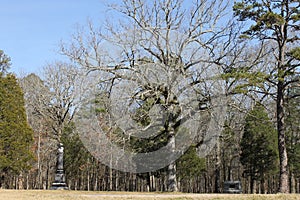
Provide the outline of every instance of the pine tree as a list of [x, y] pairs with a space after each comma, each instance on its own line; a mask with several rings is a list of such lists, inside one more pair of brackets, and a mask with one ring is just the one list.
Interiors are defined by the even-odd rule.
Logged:
[[[286, 143], [285, 122], [285, 95], [288, 87], [295, 82], [299, 82], [299, 77], [292, 78], [295, 74], [299, 73], [300, 48], [294, 45], [295, 43], [300, 41], [299, 34], [300, 29], [299, 24], [300, 16], [299, 1], [287, 0], [278, 1], [250, 0], [243, 0], [235, 2], [233, 10], [240, 21], [248, 21], [251, 25], [244, 33], [243, 37], [266, 43], [264, 42], [269, 42], [270, 50], [271, 53], [267, 54], [269, 60], [264, 64], [267, 69], [267, 73], [260, 85], [261, 89], [259, 92], [268, 95], [273, 95], [263, 88], [266, 84], [273, 88], [274, 88], [275, 94], [273, 96], [276, 101], [277, 133], [278, 135], [278, 146], [280, 162], [280, 171], [279, 192], [285, 193], [289, 193], [288, 184], [288, 159]], [[257, 67], [258, 58], [254, 63]], [[271, 63], [269, 59], [273, 59]]]
[[178, 172], [179, 178], [186, 179], [191, 179], [196, 176], [200, 176], [203, 172], [205, 169], [205, 158], [202, 158], [197, 155], [196, 148], [195, 146], [190, 146], [189, 148], [177, 161]]
[[0, 172], [3, 178], [8, 175], [18, 175], [24, 171], [29, 170], [30, 166], [33, 156], [31, 147], [33, 140], [33, 132], [27, 122], [24, 104], [23, 92], [22, 91], [15, 76], [11, 74], [5, 75], [1, 74], [0, 79]]
[[274, 172], [276, 169], [278, 158], [276, 132], [271, 121], [268, 116], [267, 113], [262, 105], [257, 104], [248, 114], [246, 117], [245, 122], [244, 132], [241, 143], [241, 149], [242, 151], [240, 159], [241, 162], [244, 167], [244, 174], [250, 178], [251, 193], [255, 192], [254, 191], [254, 181], [258, 180], [261, 181], [261, 185], [263, 186], [265, 177], [269, 172]]

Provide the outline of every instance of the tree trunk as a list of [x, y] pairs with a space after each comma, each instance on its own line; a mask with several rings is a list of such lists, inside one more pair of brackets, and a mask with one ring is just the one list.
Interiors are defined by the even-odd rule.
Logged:
[[115, 170], [115, 191], [119, 191], [119, 184], [120, 186], [119, 181], [119, 171]]
[[113, 172], [112, 168], [109, 168], [109, 191], [112, 191], [113, 189]]
[[266, 194], [266, 187], [264, 174], [261, 175], [260, 188], [260, 193], [262, 194]]
[[150, 183], [151, 185], [150, 181], [151, 183], [150, 178], [150, 176], [149, 171], [146, 176], [146, 191], [149, 192], [151, 191], [151, 188]]
[[89, 169], [88, 167], [87, 174], [87, 191], [90, 191], [90, 176]]
[[256, 186], [257, 188], [256, 183], [256, 179], [255, 181], [254, 177], [251, 176], [250, 179], [250, 193], [252, 194], [256, 194]]
[[96, 169], [94, 173], [95, 179], [93, 186], [94, 184], [93, 189], [95, 191], [99, 190], [98, 189], [98, 180], [99, 176], [98, 178], [98, 173]]
[[277, 90], [277, 120], [278, 140], [278, 145], [280, 161], [280, 169], [279, 188], [279, 192], [282, 193], [288, 193], [289, 191], [288, 176], [288, 159], [286, 145], [285, 139], [284, 124], [284, 96], [283, 92], [284, 88], [284, 85], [282, 81], [279, 81]]
[[[227, 171], [228, 175], [227, 176], [227, 180], [230, 180], [228, 181], [232, 180], [232, 175], [231, 170], [232, 172], [231, 168], [231, 164], [229, 165], [228, 166], [228, 170]], [[225, 178], [224, 180], [226, 180]]]
[[177, 185], [176, 174], [176, 165], [174, 161], [173, 163], [169, 164], [168, 169], [168, 184], [167, 188], [168, 192], [174, 192], [178, 191]]
[[38, 169], [37, 174], [37, 189], [41, 189], [41, 173], [42, 175], [41, 166], [41, 161], [40, 157], [41, 147], [41, 133], [39, 130], [38, 135], [38, 142], [37, 157], [37, 171]]
[[[178, 191], [176, 175], [176, 163], [175, 161], [170, 164], [169, 163], [168, 170], [168, 175], [167, 173], [168, 178], [167, 191], [170, 192], [174, 192]], [[171, 132], [170, 130], [170, 137], [169, 141], [171, 146], [171, 148], [175, 149], [175, 136], [173, 128]]]
[[46, 189], [49, 189], [49, 185], [51, 184], [49, 184], [50, 180], [49, 181], [50, 171], [49, 173], [50, 169], [50, 164], [48, 161], [47, 165], [46, 176]]
[[155, 176], [151, 174], [150, 179], [150, 191], [152, 192], [156, 191], [155, 177]]
[[296, 184], [294, 175], [293, 171], [290, 175], [290, 193], [294, 193], [297, 191], [295, 190]]
[[296, 180], [296, 193], [300, 193], [300, 180], [298, 177]]
[[220, 147], [219, 140], [216, 145], [217, 145], [216, 154], [215, 169], [215, 184], [214, 193], [219, 193], [220, 191], [220, 154], [219, 156], [220, 151]]

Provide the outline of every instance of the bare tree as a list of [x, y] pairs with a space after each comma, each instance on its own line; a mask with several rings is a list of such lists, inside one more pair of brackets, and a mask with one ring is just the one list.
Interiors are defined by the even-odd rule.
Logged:
[[[84, 74], [73, 65], [61, 62], [55, 62], [57, 63], [50, 64], [45, 67], [43, 73], [43, 77], [41, 78], [36, 75], [32, 74], [22, 79], [22, 86], [25, 94], [27, 115], [30, 123], [36, 134], [36, 153], [38, 161], [37, 164], [37, 175], [38, 183], [36, 187], [40, 188], [44, 187], [48, 188], [49, 184], [49, 171], [53, 163], [55, 163], [55, 154], [57, 149], [57, 145], [61, 142], [61, 138], [64, 128], [72, 121], [80, 102], [81, 95], [84, 90], [84, 86], [88, 86], [84, 80]], [[42, 176], [46, 176], [46, 185], [42, 186], [41, 183]], [[43, 163], [44, 160], [47, 163]]]
[[30, 74], [19, 80], [24, 93], [24, 97], [26, 106], [27, 119], [34, 132], [35, 143], [34, 148], [37, 161], [36, 166], [34, 166], [34, 170], [36, 170], [36, 174], [31, 175], [37, 177], [32, 177], [32, 179], [36, 179], [35, 183], [32, 188], [42, 188], [46, 189], [48, 184], [48, 171], [50, 170], [49, 166], [51, 166], [55, 162], [54, 157], [52, 154], [56, 147], [53, 144], [53, 138], [50, 133], [51, 132], [51, 128], [48, 123], [49, 119], [45, 117], [44, 113], [46, 112], [46, 97], [50, 91], [45, 87], [44, 83], [40, 77], [35, 74]]
[[48, 117], [51, 121], [50, 123], [55, 137], [58, 142], [60, 142], [60, 138], [62, 134], [63, 129], [67, 124], [71, 122], [76, 112], [78, 106], [77, 101], [79, 101], [80, 95], [79, 97], [82, 84], [81, 75], [78, 69], [70, 64], [58, 62], [49, 65], [44, 68], [44, 86], [48, 89], [49, 93], [47, 95], [44, 103], [46, 104], [46, 112], [42, 114]]
[[[110, 5], [116, 16], [120, 16], [117, 21], [121, 23], [115, 26], [110, 20], [107, 26], [107, 33], [97, 29], [90, 23], [87, 32], [80, 30], [73, 38], [71, 44], [62, 44], [61, 51], [74, 62], [91, 71], [97, 70], [103, 73], [99, 80], [111, 84], [111, 89], [119, 87], [132, 92], [132, 87], [125, 88], [126, 82], [135, 82], [135, 94], [129, 97], [135, 106], [139, 106], [141, 102], [154, 101], [153, 105], [161, 104], [167, 113], [163, 127], [168, 139], [168, 143], [172, 149], [176, 149], [176, 133], [178, 129], [178, 125], [184, 121], [182, 109], [179, 96], [185, 93], [179, 90], [180, 83], [188, 87], [193, 87], [197, 94], [198, 99], [209, 99], [209, 89], [213, 89], [214, 74], [218, 73], [219, 68], [224, 57], [231, 51], [233, 46], [231, 42], [234, 37], [232, 26], [225, 18], [229, 2], [221, 0], [198, 0], [193, 2], [180, 0], [156, 0], [152, 1], [130, 0], [123, 0], [120, 5]], [[168, 165], [168, 191], [177, 191], [176, 168], [175, 161]], [[120, 127], [125, 126], [124, 131], [130, 131], [127, 125], [119, 124]], [[176, 91], [174, 95], [174, 87], [178, 83]], [[198, 101], [201, 105], [196, 109], [201, 109], [202, 103]], [[183, 77], [179, 82], [178, 77]], [[116, 94], [113, 98], [119, 98]]]

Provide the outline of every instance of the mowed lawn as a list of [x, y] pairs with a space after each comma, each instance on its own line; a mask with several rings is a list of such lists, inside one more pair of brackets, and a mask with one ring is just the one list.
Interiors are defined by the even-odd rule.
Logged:
[[290, 194], [286, 195], [282, 194], [262, 195], [238, 194], [201, 194], [165, 193], [143, 193], [121, 192], [98, 192], [76, 191], [62, 191], [40, 190], [0, 190], [0, 200], [99, 200], [111, 200], [115, 199], [119, 200], [123, 199], [128, 200], [156, 200], [160, 199], [167, 200], [240, 200], [300, 200], [300, 195], [294, 194]]

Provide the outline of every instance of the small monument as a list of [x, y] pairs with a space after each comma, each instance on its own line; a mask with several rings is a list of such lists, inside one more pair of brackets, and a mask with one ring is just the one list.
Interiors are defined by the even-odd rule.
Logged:
[[57, 155], [56, 171], [55, 175], [55, 179], [50, 189], [55, 190], [66, 190], [68, 189], [67, 185], [65, 181], [65, 177], [63, 167], [63, 160], [64, 148], [62, 143], [59, 143]]

